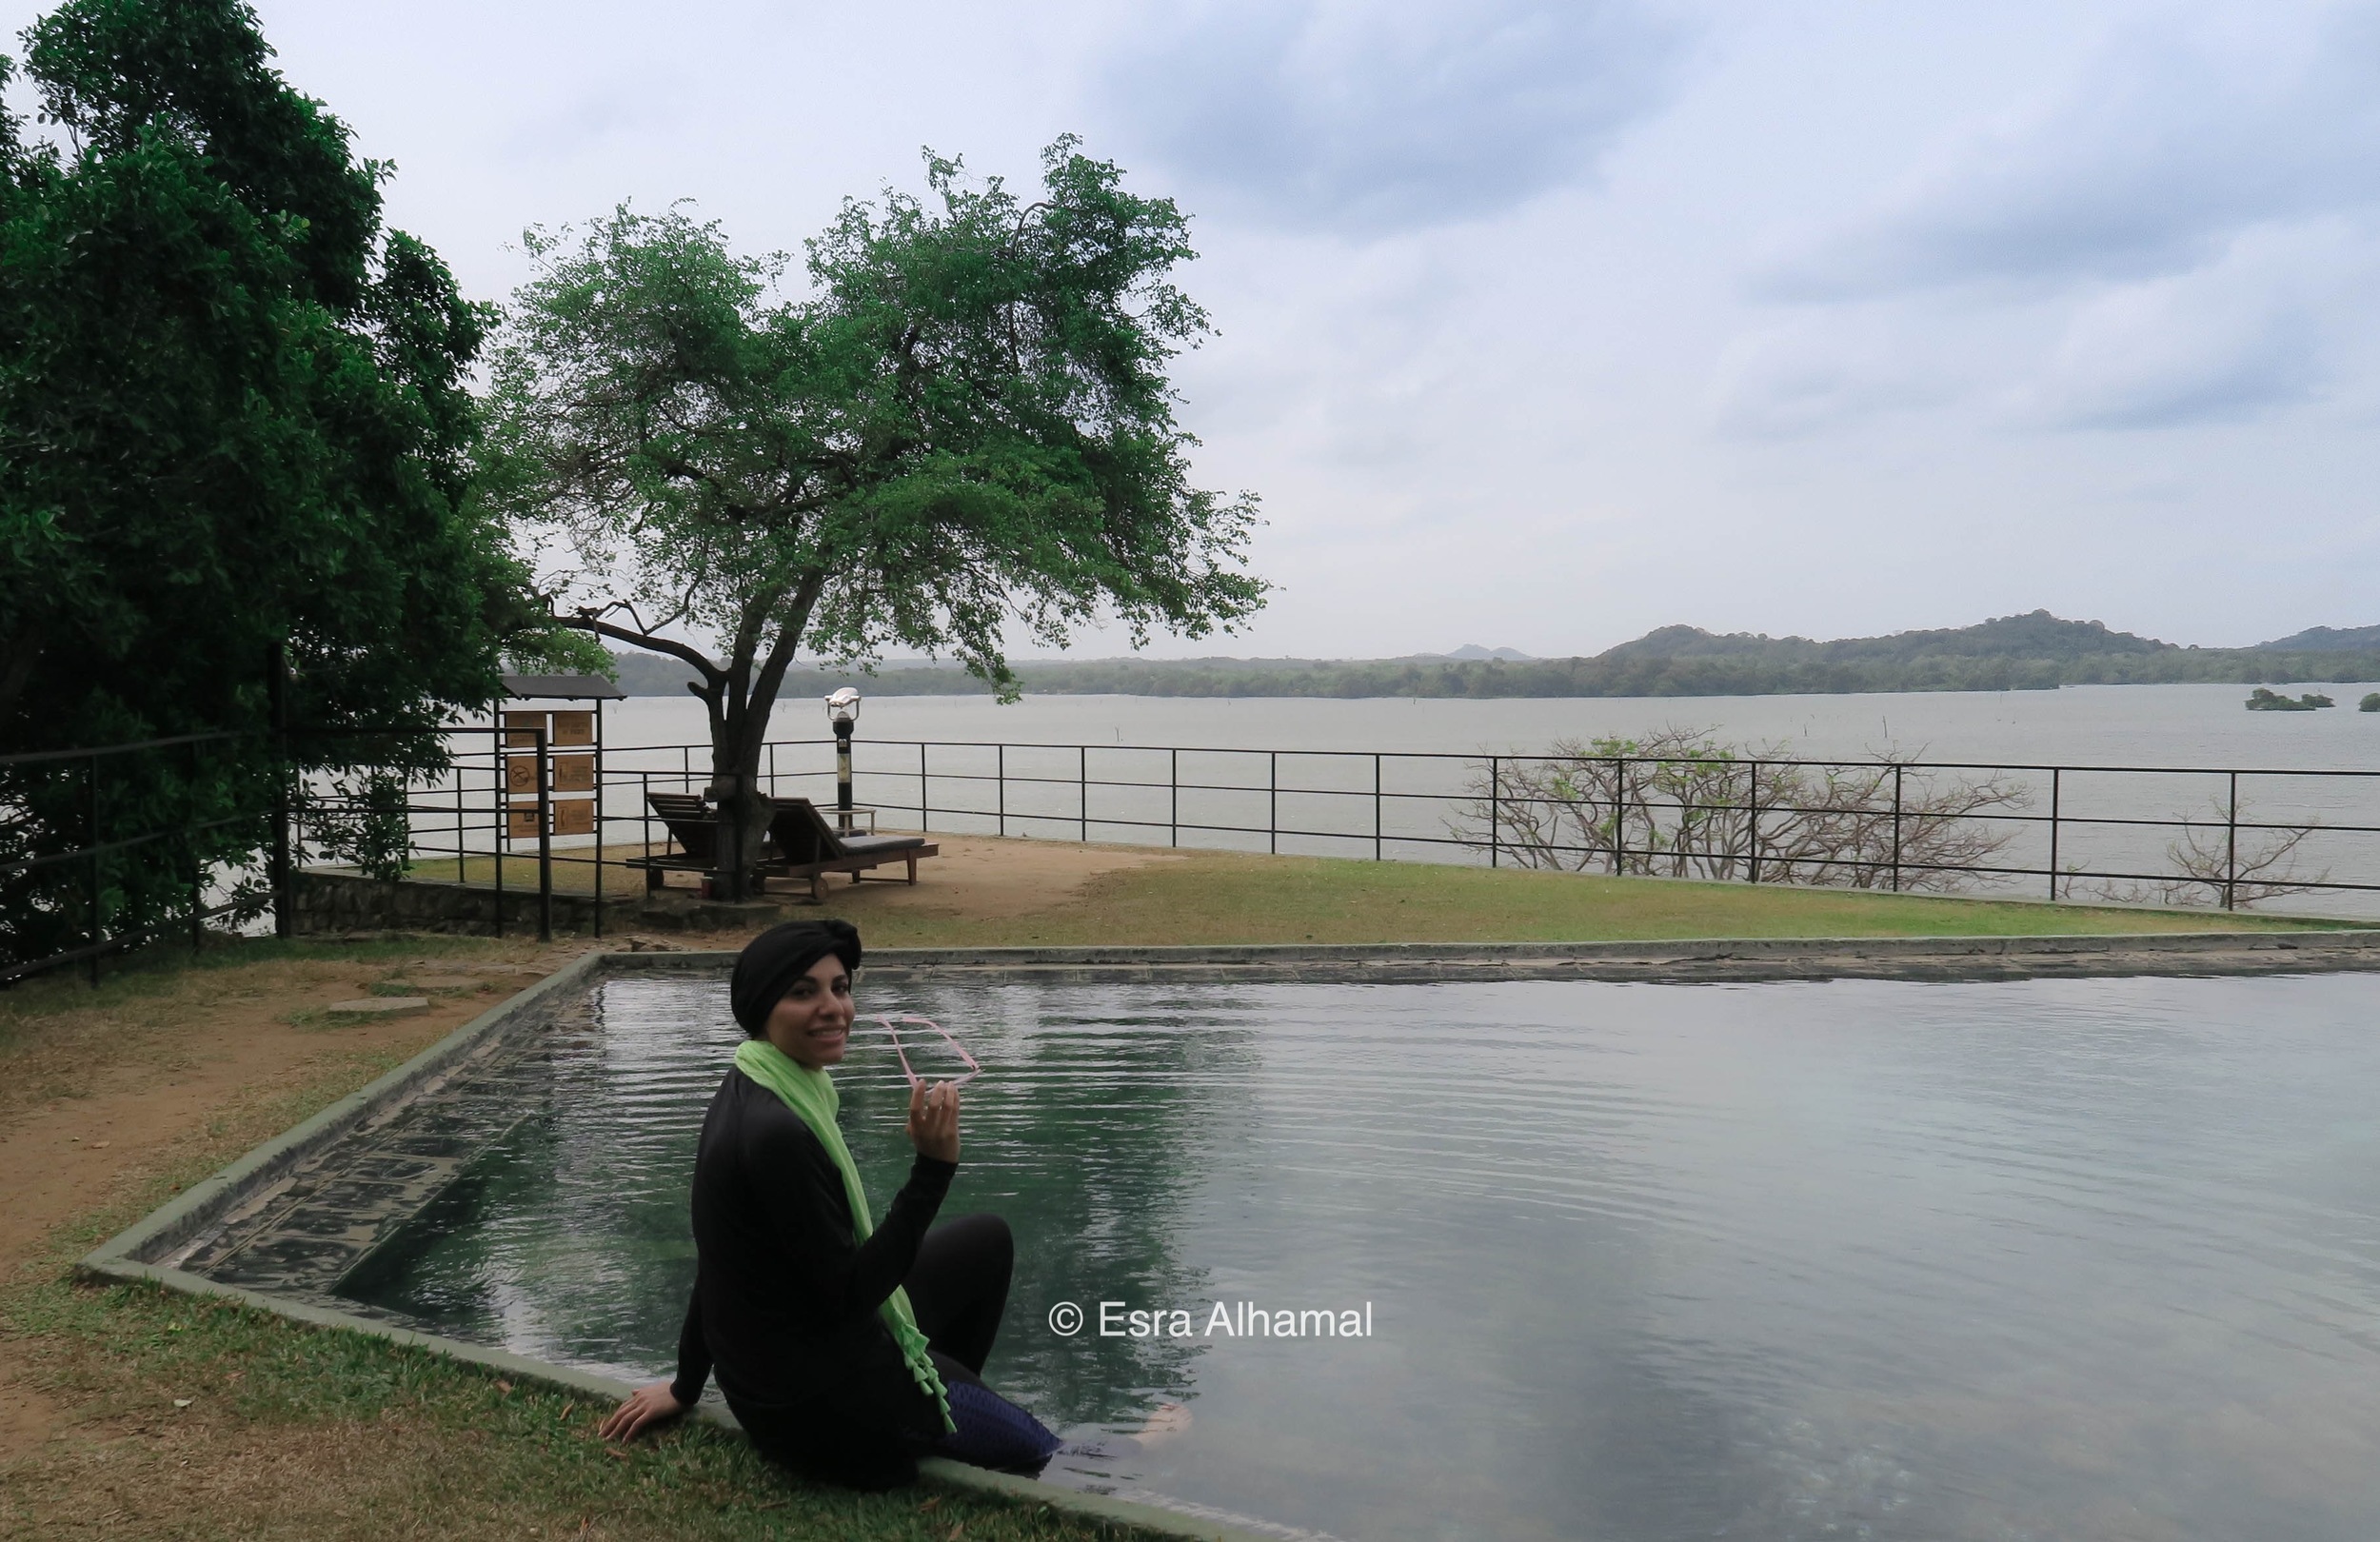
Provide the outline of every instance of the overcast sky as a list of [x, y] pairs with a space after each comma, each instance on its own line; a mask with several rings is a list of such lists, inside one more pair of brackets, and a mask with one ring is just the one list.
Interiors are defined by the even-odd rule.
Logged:
[[[2380, 5], [1996, 0], [1967, 4], [1465, 0], [1459, 4], [651, 5], [266, 0], [259, 8], [287, 76], [354, 127], [363, 152], [396, 162], [391, 221], [434, 244], [476, 296], [502, 299], [525, 275], [520, 228], [690, 197], [749, 249], [798, 248], [846, 195], [918, 185], [921, 146], [1025, 182], [1040, 146], [1068, 130], [1192, 213], [1200, 258], [1183, 277], [1222, 332], [1178, 370], [1203, 484], [1260, 494], [1267, 517], [1253, 563], [1280, 592], [1241, 637], [1152, 651], [1373, 656], [1485, 642], [1545, 656], [1594, 651], [1666, 623], [1827, 637], [1966, 623], [2038, 607], [2187, 642], [2243, 644], [2303, 627], [2380, 623]], [[44, 8], [4, 0], [11, 32]]]

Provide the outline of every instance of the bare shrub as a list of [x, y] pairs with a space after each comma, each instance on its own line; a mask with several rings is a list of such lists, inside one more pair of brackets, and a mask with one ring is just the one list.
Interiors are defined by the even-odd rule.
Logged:
[[2165, 848], [2172, 875], [2149, 880], [2066, 880], [2061, 889], [2066, 898], [2085, 897], [2120, 903], [2246, 909], [2264, 900], [2320, 889], [2330, 880], [2328, 866], [2309, 874], [2298, 871], [2299, 849], [2323, 824], [2318, 820], [2288, 825], [2264, 825], [2244, 801], [2231, 816], [2221, 801], [2211, 800], [2209, 812], [2198, 818], [2183, 817], [2180, 836]]
[[2029, 789], [2008, 777], [1943, 776], [1894, 759], [1853, 764], [1788, 764], [1778, 746], [1730, 746], [1702, 732], [1671, 728], [1639, 740], [1557, 741], [1549, 755], [1476, 764], [1449, 831], [1478, 850], [1497, 849], [1522, 867], [1938, 893], [1974, 885], [2014, 834], [1989, 817], [2018, 813], [2032, 803]]

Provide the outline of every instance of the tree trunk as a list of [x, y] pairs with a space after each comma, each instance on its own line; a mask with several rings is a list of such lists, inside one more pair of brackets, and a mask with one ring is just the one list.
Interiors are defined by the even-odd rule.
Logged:
[[738, 702], [715, 723], [713, 741], [713, 780], [705, 794], [719, 806], [717, 882], [721, 898], [738, 900], [751, 898], [757, 888], [756, 874], [774, 809], [759, 774], [766, 738], [767, 717], [750, 712], [748, 702]]
[[[687, 688], [706, 705], [712, 742], [712, 781], [704, 793], [719, 809], [714, 860], [714, 889], [720, 898], [736, 900], [751, 898], [757, 887], [756, 875], [775, 809], [760, 779], [767, 729], [779, 687], [826, 576], [812, 570], [758, 604], [737, 630], [734, 648], [724, 667], [687, 644], [607, 623], [586, 610], [560, 620], [591, 632], [684, 660], [699, 671], [703, 679]], [[780, 601], [786, 603], [765, 660], [754, 658]]]

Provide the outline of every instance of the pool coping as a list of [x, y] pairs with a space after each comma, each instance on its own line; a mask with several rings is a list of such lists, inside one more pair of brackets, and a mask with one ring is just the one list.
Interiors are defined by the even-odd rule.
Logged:
[[[1003, 976], [1045, 983], [1376, 982], [1565, 979], [1704, 982], [1869, 978], [1973, 979], [2129, 974], [2227, 975], [2380, 970], [2380, 929], [2359, 931], [2076, 935], [2049, 937], [1825, 939], [1703, 939], [1651, 942], [1461, 944], [1275, 944], [1243, 946], [883, 949], [869, 955], [868, 975], [901, 980]], [[166, 1255], [385, 1108], [462, 1063], [547, 999], [605, 975], [715, 971], [737, 957], [732, 951], [592, 951], [490, 1008], [403, 1064], [243, 1156], [106, 1241], [76, 1263], [76, 1276], [98, 1282], [146, 1282], [184, 1294], [227, 1299], [308, 1325], [358, 1332], [581, 1395], [620, 1398], [631, 1385], [606, 1376], [254, 1291], [148, 1259]], [[1090, 1519], [1181, 1537], [1260, 1542], [1263, 1535], [1182, 1512], [930, 1458], [920, 1466], [927, 1482], [1027, 1501]], [[732, 1427], [733, 1416], [705, 1403], [697, 1414]]]
[[[868, 953], [865, 970], [870, 979], [954, 978], [1000, 974], [1049, 983], [1348, 982], [1406, 983], [1497, 979], [1618, 979], [1653, 982], [1756, 981], [1861, 978], [1937, 980], [2148, 974], [2195, 976], [2380, 969], [2380, 928], [2366, 929], [2009, 936], [1839, 938], [1702, 938], [1625, 941], [1558, 942], [886, 948]], [[713, 969], [735, 957], [730, 951], [686, 951], [634, 954], [648, 968]]]

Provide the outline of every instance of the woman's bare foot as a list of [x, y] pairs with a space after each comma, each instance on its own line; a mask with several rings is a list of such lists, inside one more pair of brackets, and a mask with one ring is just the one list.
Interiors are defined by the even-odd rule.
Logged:
[[1132, 1437], [1144, 1449], [1180, 1435], [1190, 1428], [1193, 1417], [1191, 1410], [1182, 1403], [1167, 1403], [1160, 1406], [1148, 1415], [1142, 1426]]

